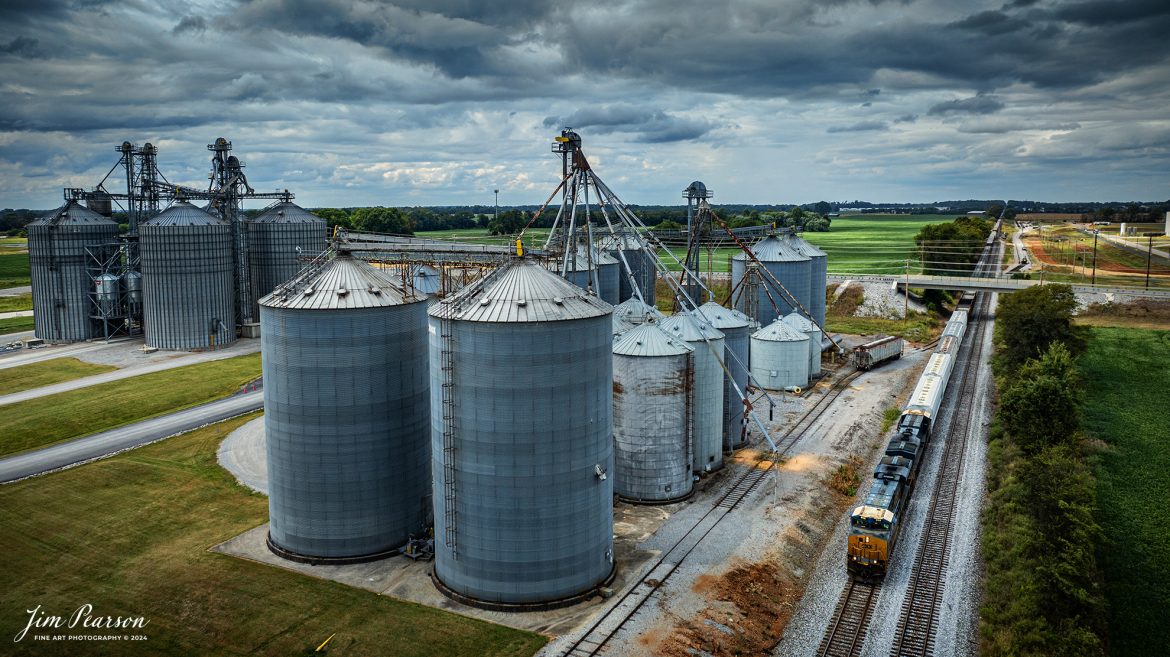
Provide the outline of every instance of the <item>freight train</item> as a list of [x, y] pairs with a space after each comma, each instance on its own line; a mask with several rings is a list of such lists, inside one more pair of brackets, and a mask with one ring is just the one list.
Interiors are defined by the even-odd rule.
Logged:
[[887, 336], [856, 347], [853, 352], [854, 365], [861, 370], [867, 371], [885, 362], [900, 358], [903, 351], [904, 341], [901, 337], [893, 336]]
[[938, 344], [897, 422], [897, 432], [886, 448], [885, 453], [874, 472], [874, 481], [863, 502], [851, 512], [847, 552], [847, 571], [857, 579], [876, 580], [884, 577], [902, 525], [902, 520], [923, 460], [922, 455], [930, 439], [967, 325], [969, 312], [974, 296], [967, 294], [949, 320]]

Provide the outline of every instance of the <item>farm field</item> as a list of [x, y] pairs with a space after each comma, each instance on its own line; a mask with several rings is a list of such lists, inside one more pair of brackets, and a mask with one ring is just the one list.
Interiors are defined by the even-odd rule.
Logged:
[[[261, 376], [260, 353], [255, 353], [222, 360], [195, 364], [96, 385], [19, 402], [3, 407], [5, 432], [0, 437], [0, 455], [8, 455], [129, 424], [141, 420], [169, 413], [230, 395], [246, 383]], [[32, 364], [11, 368], [9, 376], [15, 376]]]
[[[414, 237], [493, 245], [513, 245], [515, 237], [506, 235], [490, 235], [487, 228], [475, 228], [471, 229], [455, 229], [436, 231], [417, 231]], [[539, 248], [547, 238], [549, 230], [544, 228], [531, 228], [525, 234], [524, 240], [527, 248]]]
[[30, 638], [11, 642], [27, 621], [26, 609], [41, 605], [47, 614], [68, 615], [84, 602], [93, 605], [95, 615], [143, 616], [150, 622], [141, 630], [109, 632], [146, 635], [147, 641], [69, 642], [69, 655], [308, 655], [333, 634], [327, 653], [356, 656], [472, 656], [520, 657], [532, 654], [546, 642], [541, 636], [378, 595], [371, 592], [208, 551], [209, 547], [267, 521], [267, 499], [242, 487], [216, 462], [216, 449], [229, 432], [257, 415], [253, 414], [203, 428], [105, 460], [0, 487], [0, 521], [6, 530], [0, 542], [6, 563], [0, 580], [5, 592], [0, 628], [9, 643], [5, 655], [62, 655], [62, 646]]
[[1170, 388], [1170, 370], [1150, 365], [1170, 363], [1170, 330], [1140, 330], [1129, 328], [1093, 328], [1087, 353], [1080, 360], [1087, 389], [1085, 413], [1087, 430], [1108, 445], [1096, 458], [1098, 509], [1097, 519], [1105, 533], [1105, 543], [1100, 553], [1109, 611], [1109, 654], [1121, 657], [1147, 655], [1170, 642], [1170, 568], [1170, 544], [1166, 540], [1165, 506], [1170, 497], [1170, 425], [1166, 421], [1165, 391]]
[[0, 312], [6, 312], [28, 310], [33, 310], [31, 293], [12, 296], [0, 296]]
[[29, 256], [26, 252], [11, 253], [5, 250], [0, 252], [0, 289], [28, 285], [30, 281]]
[[[1062, 226], [1042, 231], [1040, 235], [1031, 234], [1024, 240], [1032, 256], [1036, 261], [1044, 263], [1044, 275], [1046, 280], [1084, 284], [1092, 280], [1093, 246], [1093, 237], [1082, 233], [1070, 226]], [[1097, 240], [1097, 283], [1109, 285], [1145, 285], [1146, 257], [1123, 250], [1103, 240]], [[1151, 286], [1163, 287], [1170, 284], [1170, 265], [1155, 257], [1150, 263]], [[1156, 242], [1155, 248], [1160, 248]]]
[[14, 318], [8, 318], [0, 319], [0, 335], [25, 331], [34, 329], [34, 317], [16, 317]]
[[71, 380], [118, 369], [112, 366], [88, 363], [69, 357], [64, 357], [0, 370], [0, 395], [3, 395]]

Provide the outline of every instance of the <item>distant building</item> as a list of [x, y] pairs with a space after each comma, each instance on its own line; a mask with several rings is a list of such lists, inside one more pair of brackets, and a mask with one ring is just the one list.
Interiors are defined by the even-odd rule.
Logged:
[[987, 214], [986, 211], [968, 211], [966, 214], [969, 216], [982, 216]]

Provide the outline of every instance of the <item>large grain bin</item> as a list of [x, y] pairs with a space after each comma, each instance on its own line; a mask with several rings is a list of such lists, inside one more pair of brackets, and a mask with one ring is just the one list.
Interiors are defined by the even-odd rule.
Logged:
[[420, 264], [411, 267], [411, 274], [413, 283], [414, 291], [419, 294], [424, 295], [433, 302], [441, 289], [441, 278], [439, 270], [428, 265]]
[[750, 366], [753, 378], [768, 390], [783, 390], [796, 387], [805, 388], [809, 382], [809, 338], [807, 334], [797, 330], [780, 318], [751, 335]]
[[818, 377], [821, 373], [821, 343], [822, 331], [815, 326], [809, 319], [798, 312], [794, 312], [787, 315], [782, 319], [790, 326], [797, 330], [806, 334], [809, 338], [808, 348], [809, 368], [809, 378]]
[[751, 247], [756, 257], [771, 276], [764, 272], [759, 272], [759, 280], [755, 283], [754, 298], [748, 299], [754, 293], [747, 283], [741, 284], [750, 261], [746, 254], [739, 253], [732, 257], [731, 285], [733, 292], [734, 308], [749, 315], [763, 326], [797, 309], [791, 302], [791, 298], [775, 289], [774, 277], [801, 306], [808, 308], [810, 304], [809, 296], [812, 265], [810, 259], [785, 243], [781, 238], [772, 235], [761, 240]]
[[[657, 272], [654, 257], [647, 251], [648, 245], [644, 238], [636, 234], [625, 232], [609, 239], [605, 247], [607, 253], [618, 259], [620, 268], [619, 273], [619, 299], [623, 301], [635, 297], [633, 290], [636, 284], [645, 302], [651, 305], [655, 303]], [[619, 250], [624, 257], [625, 263], [618, 255]]]
[[816, 246], [793, 234], [788, 234], [784, 240], [802, 255], [809, 257], [811, 261], [809, 303], [807, 307], [811, 317], [823, 328], [825, 324], [827, 277], [827, 254]]
[[672, 337], [651, 320], [616, 337], [613, 346], [613, 369], [615, 469], [614, 490], [620, 497], [629, 501], [659, 503], [686, 498], [693, 490], [692, 460], [691, 401], [693, 394], [693, 347]]
[[166, 210], [139, 226], [141, 263], [143, 279], [145, 341], [148, 346], [176, 350], [222, 347], [236, 340], [231, 228], [226, 222], [184, 201], [178, 201]]
[[27, 226], [34, 327], [35, 336], [49, 342], [69, 342], [85, 340], [95, 336], [93, 315], [96, 311], [89, 297], [96, 284], [87, 268], [87, 246], [112, 241], [118, 233], [117, 223], [71, 200], [49, 215], [33, 221]]
[[661, 328], [674, 337], [687, 343], [694, 348], [694, 432], [693, 467], [695, 472], [710, 472], [723, 466], [723, 448], [724, 372], [721, 362], [724, 357], [725, 342], [723, 334], [700, 319], [685, 313], [678, 313], [660, 322]]
[[258, 300], [281, 284], [296, 275], [305, 265], [299, 256], [314, 257], [326, 249], [327, 230], [326, 221], [291, 202], [285, 201], [277, 204], [246, 222], [248, 238], [254, 316], [258, 317], [259, 309]]
[[270, 547], [281, 556], [316, 562], [364, 561], [386, 555], [426, 528], [430, 507], [430, 422], [425, 297], [407, 292], [386, 273], [342, 253], [319, 269], [281, 287], [260, 301], [261, 334], [269, 483]]
[[432, 412], [432, 461], [435, 519], [435, 585], [454, 599], [485, 607], [550, 606], [574, 602], [608, 581], [614, 572], [612, 533], [613, 458], [611, 306], [526, 258], [516, 258], [476, 283], [434, 305], [429, 312]]
[[626, 300], [614, 307], [612, 324], [614, 333], [621, 333], [645, 322], [647, 318], [660, 320], [666, 317], [655, 307], [642, 302], [635, 297]]
[[570, 254], [569, 265], [565, 278], [582, 289], [589, 289], [593, 283], [592, 272], [596, 268], [599, 289], [594, 292], [607, 303], [616, 304], [619, 300], [619, 264], [617, 259], [612, 256], [600, 251], [593, 251], [591, 255], [582, 247], [576, 250], [576, 259]]
[[725, 451], [741, 448], [746, 442], [746, 433], [743, 401], [736, 389], [746, 394], [748, 382], [750, 327], [750, 319], [741, 312], [723, 307], [714, 302], [708, 302], [699, 309], [712, 326], [725, 335], [726, 366], [731, 373], [731, 378], [724, 377], [723, 447]]

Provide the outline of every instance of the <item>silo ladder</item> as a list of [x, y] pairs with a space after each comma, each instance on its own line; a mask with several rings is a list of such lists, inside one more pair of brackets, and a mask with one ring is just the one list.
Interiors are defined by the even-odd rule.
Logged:
[[456, 468], [454, 379], [453, 372], [454, 359], [453, 354], [453, 334], [449, 315], [452, 309], [446, 308], [440, 317], [441, 363], [442, 386], [441, 393], [443, 432], [442, 444], [443, 452], [443, 486], [445, 527], [444, 532], [445, 545], [450, 548], [452, 557], [458, 558], [456, 529], [457, 515], [456, 495], [457, 491]]

